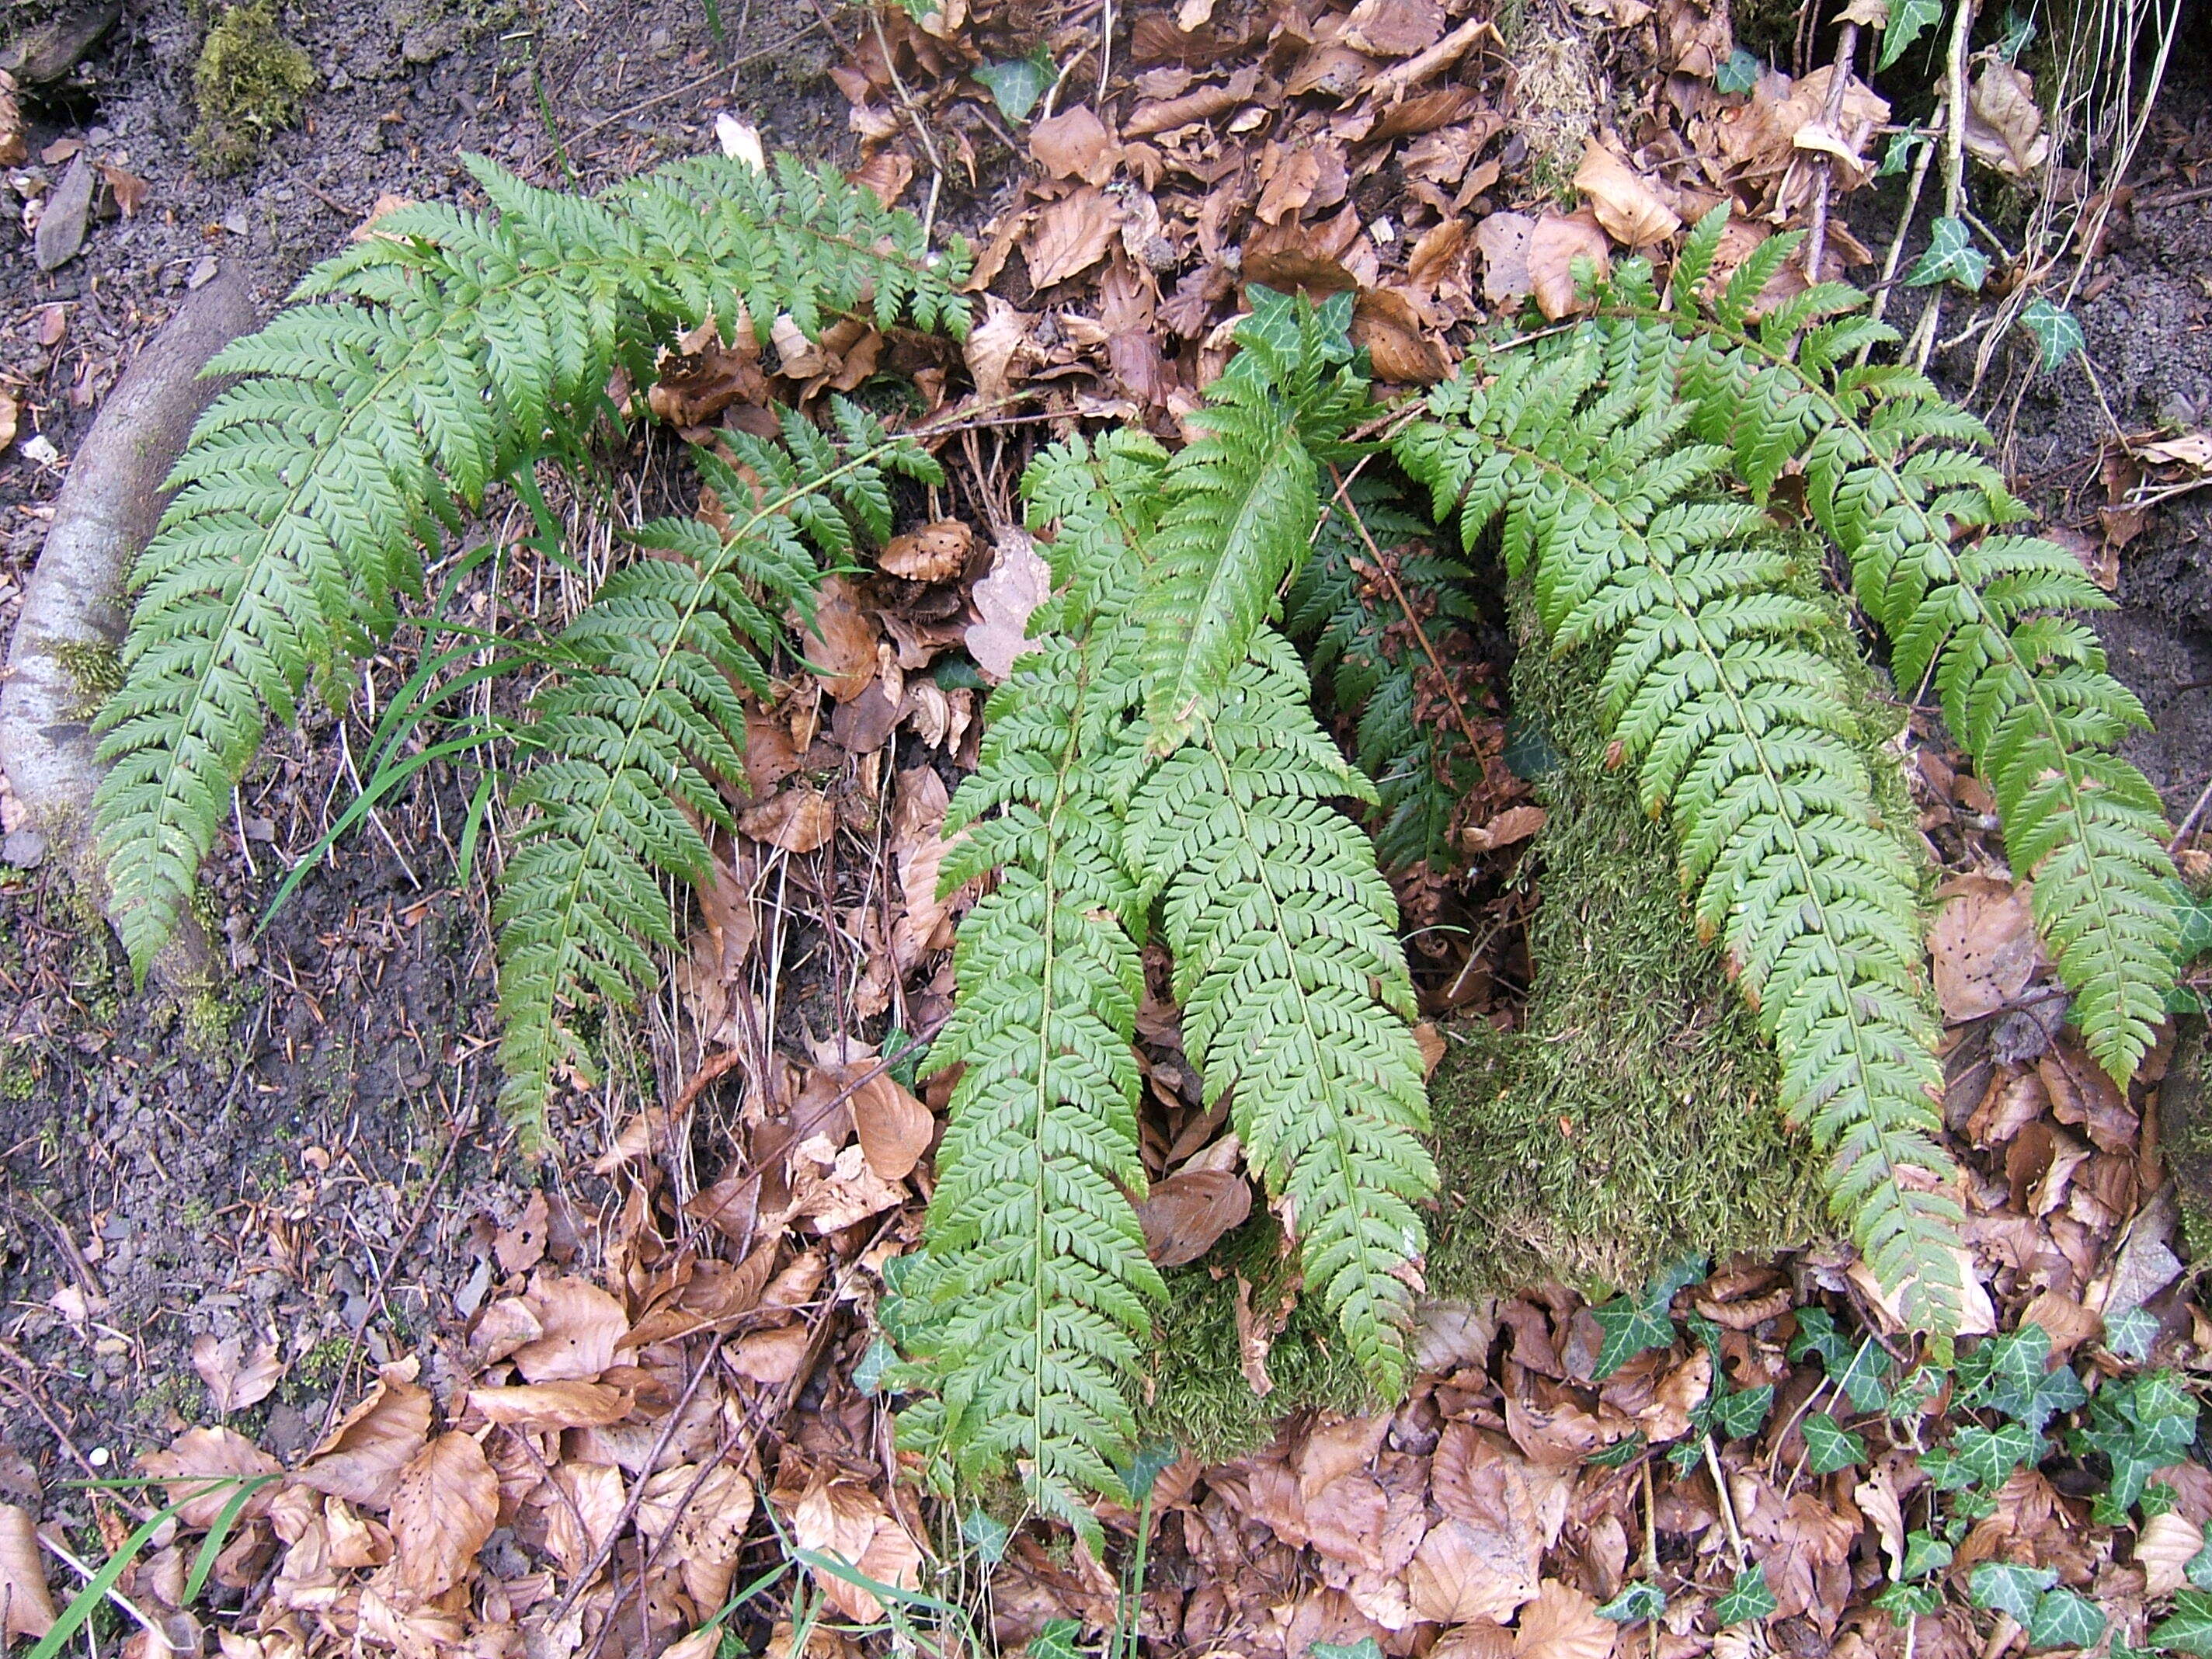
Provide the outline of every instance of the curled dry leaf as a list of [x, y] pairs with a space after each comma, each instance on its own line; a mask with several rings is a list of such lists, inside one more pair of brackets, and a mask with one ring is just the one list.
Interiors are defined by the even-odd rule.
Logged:
[[19, 427], [20, 406], [17, 400], [0, 392], [0, 450], [3, 450], [15, 441]]
[[891, 825], [890, 845], [904, 902], [902, 911], [893, 925], [891, 945], [894, 968], [902, 977], [930, 953], [951, 945], [952, 897], [939, 896], [939, 876], [949, 844], [941, 835], [950, 795], [934, 769], [925, 764], [899, 773]]
[[1443, 38], [1445, 12], [1437, 0], [1360, 0], [1346, 21], [1341, 40], [1353, 50], [1388, 58], [1404, 57], [1426, 50]]
[[1512, 305], [1531, 291], [1532, 284], [1528, 259], [1529, 245], [1536, 221], [1518, 212], [1503, 211], [1490, 214], [1475, 227], [1474, 241], [1484, 260], [1483, 294], [1492, 305]]
[[0, 166], [17, 167], [27, 160], [27, 149], [15, 82], [5, 70], [0, 70]]
[[1626, 161], [1593, 137], [1589, 140], [1573, 182], [1586, 197], [1598, 224], [1616, 240], [1631, 248], [1649, 247], [1674, 235], [1680, 228], [1680, 221], [1645, 180]]
[[1407, 1583], [1414, 1612], [1422, 1618], [1457, 1624], [1485, 1618], [1504, 1623], [1537, 1593], [1540, 1557], [1547, 1543], [1547, 1528], [1525, 1464], [1470, 1425], [1455, 1422], [1446, 1428], [1432, 1463], [1433, 1498], [1446, 1517], [1428, 1533], [1409, 1570]]
[[1161, 1268], [1180, 1267], [1200, 1259], [1221, 1237], [1242, 1224], [1251, 1212], [1250, 1185], [1241, 1174], [1231, 1171], [1184, 1170], [1154, 1182], [1137, 1210], [1149, 1256]]
[[1079, 105], [1035, 124], [1030, 133], [1030, 147], [1034, 159], [1051, 175], [1103, 186], [1109, 181], [1121, 161], [1121, 152], [1103, 123], [1091, 109]]
[[2039, 951], [2028, 888], [1981, 876], [1966, 876], [1944, 885], [1949, 900], [1939, 913], [1929, 935], [1935, 988], [1946, 1018], [1954, 1022], [1976, 1018], [2007, 1006], [2021, 994], [2038, 968]]
[[1492, 1620], [1480, 1620], [1448, 1630], [1431, 1651], [1429, 1659], [1510, 1659], [1515, 1650], [1515, 1632]]
[[884, 1182], [900, 1182], [913, 1171], [927, 1149], [934, 1133], [934, 1120], [928, 1108], [886, 1072], [871, 1079], [856, 1090], [849, 1101], [859, 1144], [870, 1170]]
[[51, 1600], [33, 1516], [21, 1506], [0, 1504], [0, 1645], [23, 1635], [35, 1639], [46, 1636], [55, 1622], [55, 1611]]
[[1419, 313], [1403, 294], [1385, 289], [1364, 290], [1358, 297], [1351, 333], [1353, 343], [1369, 349], [1376, 380], [1398, 385], [1432, 385], [1446, 377], [1451, 367], [1441, 347], [1423, 330]]
[[2149, 1519], [2140, 1530], [2132, 1558], [2146, 1571], [2145, 1594], [2154, 1597], [2172, 1595], [2188, 1583], [2185, 1567], [2204, 1548], [2203, 1531], [2198, 1524], [2177, 1511], [2168, 1510]]
[[579, 1276], [543, 1278], [532, 1285], [522, 1299], [539, 1323], [542, 1334], [515, 1350], [512, 1358], [526, 1380], [533, 1383], [567, 1380], [592, 1380], [614, 1363], [617, 1347], [629, 1329], [629, 1322], [620, 1304], [603, 1288]]
[[296, 1480], [317, 1490], [373, 1510], [386, 1507], [396, 1476], [421, 1451], [428, 1438], [431, 1419], [431, 1396], [397, 1366], [388, 1368], [374, 1389], [348, 1414], [295, 1474]]
[[872, 684], [877, 660], [878, 634], [875, 624], [863, 611], [850, 586], [841, 577], [826, 577], [817, 590], [814, 624], [801, 635], [801, 648], [805, 659], [834, 699], [842, 703], [858, 696]]
[[1030, 355], [1033, 319], [994, 294], [984, 295], [985, 318], [972, 328], [962, 349], [980, 399], [993, 404], [1007, 397], [1018, 364]]
[[633, 1407], [634, 1397], [629, 1390], [599, 1382], [571, 1380], [469, 1390], [468, 1405], [491, 1423], [544, 1432], [619, 1421]]
[[1529, 839], [1539, 832], [1548, 819], [1545, 808], [1523, 804], [1508, 808], [1482, 825], [1471, 827], [1460, 832], [1460, 842], [1466, 850], [1475, 853], [1492, 851]]
[[1592, 214], [1586, 209], [1569, 216], [1548, 211], [1537, 220], [1530, 234], [1527, 249], [1527, 265], [1531, 290], [1547, 320], [1558, 321], [1579, 307], [1575, 266], [1577, 261], [1588, 261], [1595, 277], [1602, 279], [1610, 274], [1607, 238]]
[[219, 1340], [211, 1334], [204, 1334], [194, 1340], [191, 1352], [191, 1364], [208, 1389], [212, 1408], [221, 1416], [247, 1408], [268, 1396], [281, 1378], [284, 1370], [273, 1343], [263, 1342], [247, 1357], [243, 1333]]
[[893, 538], [878, 558], [878, 568], [889, 574], [916, 582], [936, 583], [956, 580], [963, 572], [975, 537], [971, 527], [958, 520], [939, 520]]
[[516, 1222], [500, 1230], [494, 1240], [494, 1251], [501, 1271], [507, 1273], [523, 1273], [538, 1264], [545, 1255], [550, 1222], [550, 1207], [544, 1188], [534, 1189]]
[[2032, 77], [2014, 66], [1994, 57], [1984, 62], [1968, 97], [1969, 117], [1965, 135], [1966, 147], [1975, 158], [2014, 178], [2022, 178], [2039, 170], [2049, 158], [2052, 141], [2043, 130], [2043, 113], [2036, 101]]
[[1051, 569], [1026, 532], [1010, 526], [995, 538], [991, 570], [975, 585], [972, 599], [980, 619], [967, 629], [963, 640], [981, 673], [994, 684], [1004, 680], [1026, 647], [1026, 631], [1031, 613], [1050, 595]]
[[467, 1434], [450, 1431], [431, 1443], [399, 1473], [390, 1498], [389, 1522], [395, 1546], [394, 1565], [398, 1584], [422, 1601], [435, 1598], [460, 1581], [494, 1528], [499, 1509], [499, 1482], [478, 1443]]

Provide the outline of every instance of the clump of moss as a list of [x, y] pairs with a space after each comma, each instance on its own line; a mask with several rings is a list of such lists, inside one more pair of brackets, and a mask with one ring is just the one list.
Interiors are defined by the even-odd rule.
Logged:
[[76, 712], [88, 720], [99, 708], [122, 688], [125, 678], [118, 647], [103, 639], [96, 641], [63, 641], [55, 646], [53, 653], [69, 676], [77, 698]]
[[275, 131], [297, 124], [305, 96], [315, 86], [317, 77], [307, 53], [279, 31], [271, 0], [241, 0], [227, 7], [205, 37], [195, 70], [194, 87], [201, 118], [190, 140], [202, 163], [218, 172], [236, 172], [253, 163]]
[[2212, 1255], [2212, 1044], [2208, 1044], [2206, 1020], [2200, 1015], [2190, 1015], [2178, 1021], [2175, 1047], [2158, 1097], [2159, 1135], [2166, 1164], [2173, 1176], [2183, 1237], [2191, 1261], [2201, 1261]]
[[1512, 707], [1527, 749], [1544, 754], [1535, 790], [1550, 816], [1535, 844], [1540, 902], [1528, 927], [1533, 981], [1524, 1026], [1503, 1034], [1481, 1023], [1455, 1030], [1430, 1087], [1443, 1188], [1430, 1258], [1430, 1288], [1451, 1295], [1556, 1279], [1601, 1293], [1641, 1282], [1652, 1263], [1680, 1249], [1767, 1250], [1805, 1238], [1818, 1228], [1818, 1187], [1809, 1147], [1783, 1124], [1775, 1101], [1775, 1058], [1728, 979], [1721, 951], [1698, 943], [1668, 830], [1639, 810], [1632, 766], [1609, 770], [1600, 714], [1601, 652], [1553, 657], [1529, 625], [1512, 676]]
[[1263, 1326], [1292, 1290], [1297, 1276], [1295, 1258], [1285, 1253], [1280, 1229], [1271, 1216], [1261, 1215], [1223, 1241], [1200, 1263], [1167, 1273], [1170, 1302], [1158, 1320], [1139, 1417], [1141, 1439], [1168, 1442], [1204, 1463], [1223, 1461], [1257, 1449], [1270, 1441], [1277, 1420], [1299, 1409], [1324, 1407], [1353, 1412], [1373, 1407], [1371, 1393], [1316, 1298], [1298, 1297], [1282, 1330], [1273, 1336], [1263, 1364], [1272, 1389], [1265, 1397], [1255, 1394], [1243, 1368], [1237, 1318], [1241, 1282], [1247, 1307]]

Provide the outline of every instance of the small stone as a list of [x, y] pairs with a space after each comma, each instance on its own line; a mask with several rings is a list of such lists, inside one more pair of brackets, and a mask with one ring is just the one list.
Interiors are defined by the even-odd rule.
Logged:
[[242, 204], [234, 206], [223, 215], [221, 222], [223, 228], [235, 235], [244, 236], [249, 233], [250, 222], [246, 207]]
[[666, 53], [672, 47], [672, 37], [669, 30], [664, 27], [656, 27], [650, 32], [647, 38], [647, 47], [655, 53]]
[[0, 861], [20, 869], [34, 869], [43, 863], [49, 849], [46, 835], [33, 827], [25, 826], [9, 833], [0, 843]]
[[186, 278], [185, 284], [188, 289], [197, 290], [213, 279], [219, 270], [219, 262], [212, 256], [203, 256], [194, 264]]
[[61, 182], [48, 198], [35, 235], [35, 258], [41, 270], [52, 271], [75, 256], [82, 246], [94, 188], [94, 173], [82, 152], [73, 159]]

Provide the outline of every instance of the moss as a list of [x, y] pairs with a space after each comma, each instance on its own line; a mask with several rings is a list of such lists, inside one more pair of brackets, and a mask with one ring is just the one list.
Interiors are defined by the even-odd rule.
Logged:
[[2212, 1043], [2208, 1043], [2206, 1020], [2193, 1014], [2179, 1020], [2174, 1049], [2158, 1096], [2160, 1142], [2174, 1181], [2183, 1237], [2191, 1261], [2203, 1261], [2212, 1255]]
[[200, 120], [191, 135], [192, 148], [203, 163], [217, 172], [238, 172], [255, 161], [271, 134], [299, 121], [304, 96], [315, 87], [317, 78], [307, 53], [278, 29], [271, 0], [243, 0], [225, 7], [222, 17], [206, 33], [193, 77]]
[[[1540, 902], [1528, 928], [1534, 983], [1523, 1028], [1502, 1034], [1482, 1024], [1454, 1030], [1431, 1088], [1443, 1194], [1429, 1264], [1431, 1290], [1452, 1295], [1554, 1278], [1601, 1293], [1641, 1282], [1655, 1262], [1683, 1249], [1765, 1251], [1806, 1238], [1820, 1228], [1816, 1159], [1778, 1115], [1773, 1053], [1729, 982], [1722, 951], [1698, 944], [1668, 828], [1641, 812], [1632, 767], [1609, 770], [1597, 703], [1602, 654], [1589, 650], [1555, 659], [1538, 643], [1522, 649], [1512, 675], [1512, 708], [1553, 761], [1535, 786], [1550, 817], [1535, 846]], [[1908, 824], [1901, 778], [1877, 750], [1891, 719], [1873, 698], [1870, 675], [1853, 666], [1844, 675], [1861, 706], [1879, 789], [1895, 822]], [[1832, 660], [1856, 665], [1859, 653], [1838, 617], [1826, 644]]]
[[1249, 1287], [1248, 1304], [1256, 1316], [1279, 1306], [1296, 1281], [1296, 1264], [1285, 1257], [1279, 1225], [1263, 1214], [1218, 1243], [1203, 1261], [1167, 1274], [1170, 1301], [1158, 1322], [1139, 1419], [1140, 1440], [1168, 1442], [1203, 1462], [1222, 1461], [1258, 1449], [1272, 1437], [1275, 1420], [1301, 1408], [1326, 1407], [1351, 1412], [1372, 1407], [1372, 1397], [1316, 1301], [1301, 1297], [1273, 1342], [1264, 1364], [1273, 1388], [1264, 1398], [1255, 1393], [1243, 1369], [1237, 1317], [1240, 1280]]
[[77, 701], [72, 711], [80, 718], [89, 720], [98, 708], [123, 687], [125, 676], [118, 648], [112, 641], [67, 641], [57, 643], [53, 654], [70, 678]]

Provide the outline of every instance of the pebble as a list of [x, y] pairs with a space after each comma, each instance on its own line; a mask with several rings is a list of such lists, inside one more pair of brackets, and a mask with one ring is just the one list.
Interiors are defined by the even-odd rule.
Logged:
[[44, 832], [26, 825], [9, 833], [0, 843], [0, 861], [21, 869], [34, 869], [43, 863], [49, 850], [47, 839]]
[[75, 256], [82, 246], [94, 186], [92, 168], [82, 153], [79, 153], [47, 201], [35, 234], [35, 258], [41, 270], [52, 271]]

